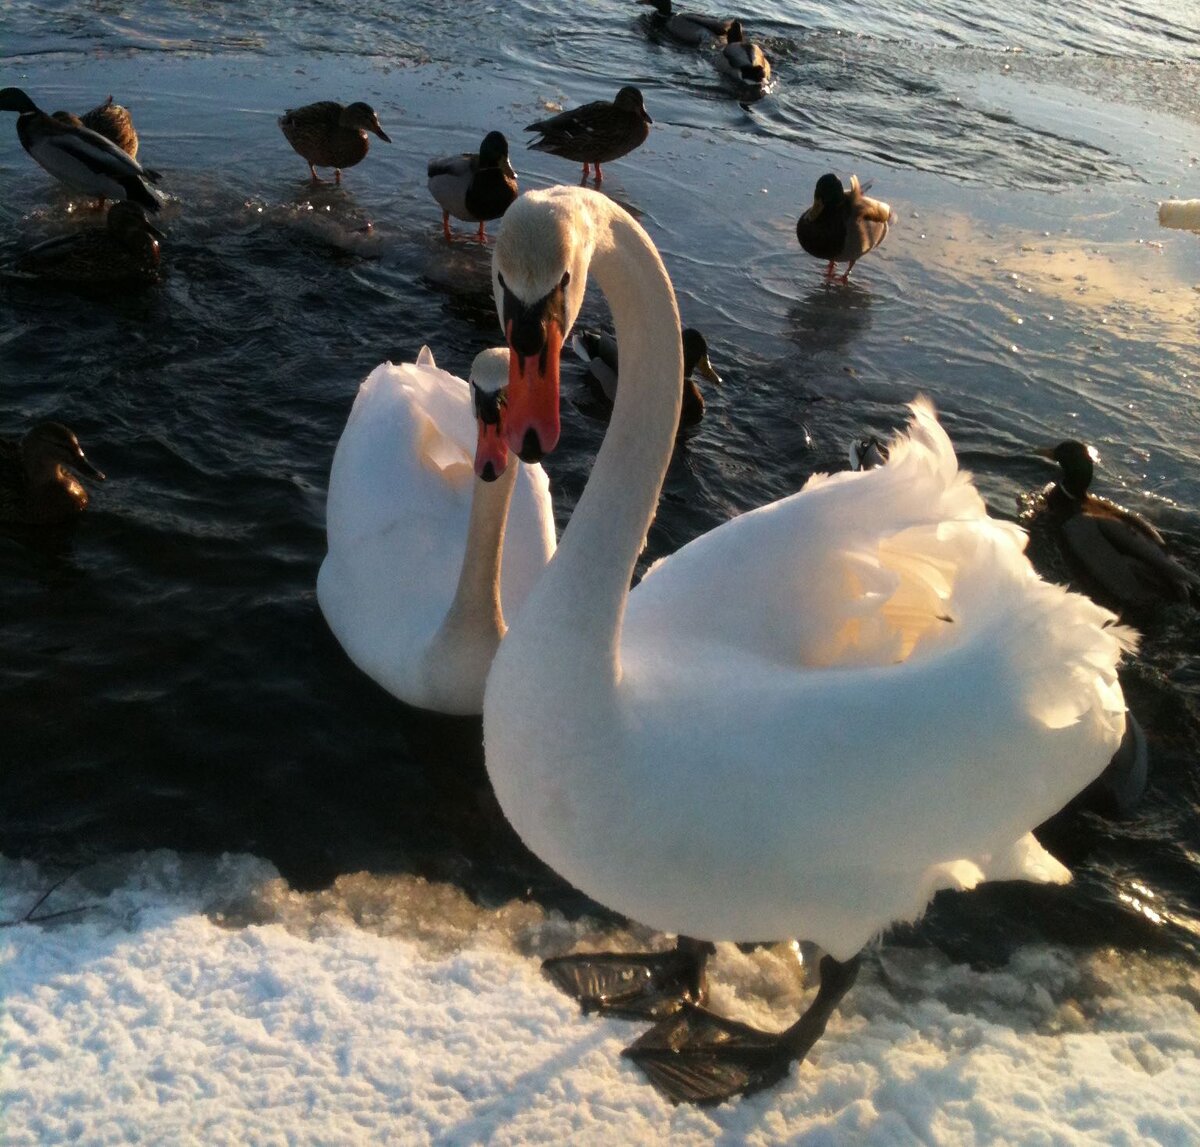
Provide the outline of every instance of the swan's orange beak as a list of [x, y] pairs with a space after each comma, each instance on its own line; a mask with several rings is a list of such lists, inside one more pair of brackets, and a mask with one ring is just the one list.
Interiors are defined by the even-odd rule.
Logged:
[[556, 317], [547, 317], [545, 324], [545, 340], [537, 354], [522, 354], [513, 347], [512, 322], [505, 325], [510, 351], [508, 402], [505, 420], [506, 435], [509, 448], [526, 462], [536, 462], [555, 448], [560, 434], [559, 393], [559, 376], [561, 349], [565, 331]]
[[489, 424], [477, 420], [477, 444], [474, 462], [475, 473], [482, 480], [488, 482], [494, 481], [506, 470], [509, 460], [509, 452], [503, 429], [502, 424]]

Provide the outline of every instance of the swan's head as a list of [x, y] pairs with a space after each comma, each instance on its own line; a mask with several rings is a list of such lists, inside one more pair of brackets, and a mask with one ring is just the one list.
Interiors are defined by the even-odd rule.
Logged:
[[477, 476], [490, 483], [504, 473], [508, 464], [508, 449], [504, 434], [509, 370], [509, 351], [505, 348], [491, 348], [478, 354], [472, 364], [469, 377], [473, 406], [477, 425], [477, 443], [474, 466]]
[[553, 449], [559, 437], [559, 365], [561, 349], [580, 309], [597, 232], [594, 193], [581, 188], [557, 187], [520, 196], [505, 214], [493, 254], [493, 285], [497, 310], [510, 352], [506, 435], [509, 447], [525, 461], [536, 462]]

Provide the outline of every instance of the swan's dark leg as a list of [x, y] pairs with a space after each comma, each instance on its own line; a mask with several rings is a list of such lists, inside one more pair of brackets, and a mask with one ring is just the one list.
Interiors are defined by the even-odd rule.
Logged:
[[828, 1020], [854, 981], [860, 965], [860, 956], [843, 963], [825, 955], [819, 964], [820, 985], [815, 999], [796, 1023], [781, 1033], [771, 1034], [719, 1016], [690, 1004], [655, 1026], [622, 1053], [640, 1066], [657, 1089], [674, 1103], [716, 1104], [739, 1094], [749, 1094], [777, 1083], [789, 1072], [791, 1065], [803, 1059], [825, 1030]]
[[627, 1018], [660, 1019], [676, 1012], [687, 1002], [702, 1004], [706, 998], [706, 962], [715, 949], [711, 943], [680, 936], [674, 949], [664, 952], [642, 953], [588, 953], [554, 958], [543, 961], [543, 969], [560, 989], [580, 1002], [584, 1012], [598, 1011]]

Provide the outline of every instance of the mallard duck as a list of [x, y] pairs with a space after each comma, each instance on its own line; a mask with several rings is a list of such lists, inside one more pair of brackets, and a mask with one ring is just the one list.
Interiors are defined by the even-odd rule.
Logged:
[[893, 214], [889, 204], [868, 197], [856, 176], [852, 176], [849, 190], [845, 189], [837, 175], [830, 173], [820, 177], [815, 186], [813, 205], [797, 220], [796, 231], [798, 242], [806, 252], [818, 258], [828, 260], [826, 275], [833, 276], [836, 262], [849, 261], [841, 282], [846, 283], [855, 262], [882, 242], [887, 233]]
[[1060, 466], [1062, 476], [1040, 493], [1043, 511], [1068, 562], [1107, 597], [1122, 607], [1140, 609], [1167, 602], [1187, 602], [1200, 587], [1200, 579], [1168, 555], [1165, 540], [1155, 527], [1138, 514], [1089, 491], [1098, 455], [1091, 446], [1074, 439], [1035, 452]]
[[672, 0], [638, 0], [638, 4], [649, 5], [656, 10], [655, 21], [670, 35], [682, 42], [694, 46], [701, 46], [724, 42], [733, 23], [732, 19], [725, 19], [694, 13], [674, 11]]
[[288, 109], [278, 122], [285, 136], [293, 148], [308, 164], [313, 183], [321, 182], [316, 171], [317, 166], [334, 167], [336, 183], [340, 184], [342, 170], [357, 164], [367, 155], [369, 148], [368, 131], [390, 144], [390, 138], [383, 129], [373, 108], [365, 102], [355, 102], [345, 106], [335, 101], [320, 101], [295, 109]]
[[110, 94], [106, 101], [80, 116], [66, 111], [56, 111], [52, 115], [61, 122], [90, 129], [107, 138], [132, 158], [136, 158], [139, 147], [139, 139], [128, 109], [114, 102]]
[[94, 282], [130, 279], [151, 279], [157, 277], [160, 258], [160, 241], [166, 236], [150, 222], [141, 206], [129, 199], [112, 204], [103, 227], [93, 227], [44, 241], [24, 252], [16, 261], [16, 269], [21, 272], [59, 281]]
[[[587, 364], [592, 393], [600, 401], [609, 407], [615, 401], [618, 383], [618, 350], [616, 340], [612, 335], [577, 329], [572, 336], [572, 346], [577, 356]], [[680, 428], [692, 427], [701, 421], [705, 407], [704, 399], [692, 375], [698, 373], [711, 383], [720, 384], [721, 380], [709, 360], [707, 343], [703, 335], [695, 328], [685, 328], [682, 332], [684, 371], [682, 400], [679, 423]]]
[[451, 216], [467, 222], [478, 222], [478, 242], [486, 243], [485, 222], [501, 217], [518, 195], [517, 176], [509, 160], [509, 149], [506, 137], [500, 131], [493, 131], [484, 136], [478, 153], [468, 153], [431, 160], [427, 170], [429, 190], [443, 210], [443, 229], [447, 242], [453, 241], [449, 221]]
[[853, 440], [850, 444], [848, 452], [851, 471], [870, 470], [886, 464], [888, 457], [888, 447], [874, 435], [870, 435], [864, 438]]
[[159, 182], [159, 173], [145, 168], [116, 144], [89, 127], [60, 120], [38, 108], [22, 89], [10, 87], [0, 90], [0, 110], [18, 112], [17, 131], [20, 142], [33, 159], [51, 174], [69, 187], [100, 199], [130, 199], [152, 212], [160, 211], [160, 201], [148, 184]]
[[741, 84], [764, 87], [769, 83], [771, 75], [771, 64], [765, 53], [757, 43], [746, 40], [740, 20], [733, 20], [727, 34], [727, 42], [715, 59], [717, 68]]
[[30, 429], [19, 441], [0, 441], [0, 521], [13, 524], [52, 524], [68, 520], [85, 509], [89, 501], [88, 493], [71, 471], [102, 481], [105, 477], [86, 457], [74, 433], [62, 423], [44, 420]]
[[583, 164], [583, 180], [588, 179], [590, 163], [595, 165], [595, 183], [602, 182], [601, 164], [625, 155], [646, 141], [652, 120], [645, 110], [643, 96], [639, 88], [627, 86], [620, 89], [612, 102], [595, 101], [528, 125], [524, 130], [537, 132], [543, 137], [527, 145], [532, 149], [551, 153]]

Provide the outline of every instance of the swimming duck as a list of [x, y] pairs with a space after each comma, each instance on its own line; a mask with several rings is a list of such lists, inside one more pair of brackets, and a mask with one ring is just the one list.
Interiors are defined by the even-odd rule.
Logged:
[[704, 46], [725, 41], [733, 21], [695, 13], [674, 11], [672, 0], [638, 0], [639, 4], [648, 5], [656, 9], [655, 22], [661, 25], [667, 33], [682, 42], [694, 46]]
[[160, 200], [148, 185], [159, 181], [159, 174], [144, 167], [112, 141], [88, 127], [62, 121], [38, 109], [27, 94], [21, 89], [10, 87], [0, 90], [0, 110], [18, 112], [17, 131], [21, 144], [34, 160], [56, 178], [71, 188], [99, 199], [130, 199], [152, 212], [160, 211]]
[[555, 537], [547, 476], [540, 466], [508, 465], [500, 431], [503, 415], [502, 389], [508, 381], [508, 352], [500, 347], [476, 356], [469, 383], [439, 368], [427, 346], [413, 363], [377, 366], [360, 387], [332, 463], [326, 512], [328, 551], [318, 574], [317, 601], [334, 635], [357, 666], [391, 694], [412, 705], [450, 714], [480, 714], [486, 676], [497, 644], [553, 552]]
[[1041, 493], [1045, 511], [1067, 560], [1108, 598], [1126, 608], [1144, 608], [1167, 602], [1187, 602], [1200, 587], [1200, 579], [1168, 554], [1165, 540], [1154, 526], [1138, 514], [1090, 491], [1097, 454], [1091, 446], [1071, 439], [1037, 451], [1038, 455], [1058, 464], [1062, 476]]
[[21, 272], [63, 282], [99, 282], [133, 279], [155, 279], [158, 274], [160, 258], [160, 241], [166, 236], [150, 222], [141, 206], [130, 200], [119, 200], [110, 207], [103, 227], [91, 227], [39, 243], [18, 257], [15, 266]]
[[758, 43], [745, 40], [742, 24], [737, 20], [733, 20], [727, 34], [727, 42], [715, 59], [717, 68], [733, 79], [742, 84], [763, 88], [769, 83], [771, 75], [770, 61]]
[[139, 147], [139, 139], [128, 109], [115, 103], [111, 94], [105, 102], [80, 116], [66, 111], [56, 111], [52, 115], [61, 122], [90, 129], [107, 138], [132, 158], [136, 158]]
[[478, 153], [466, 153], [429, 161], [427, 172], [429, 190], [443, 210], [443, 230], [447, 242], [451, 242], [450, 217], [478, 223], [478, 241], [486, 243], [485, 222], [501, 217], [518, 195], [517, 176], [509, 160], [509, 149], [506, 137], [500, 131], [493, 131], [484, 136]]
[[645, 110], [642, 92], [635, 86], [625, 86], [619, 90], [613, 101], [595, 101], [528, 125], [524, 130], [538, 133], [543, 137], [527, 145], [532, 149], [551, 153], [583, 164], [583, 180], [587, 181], [590, 163], [595, 165], [595, 183], [602, 182], [601, 164], [621, 157], [638, 147], [647, 139], [652, 120]]
[[[586, 330], [576, 330], [572, 336], [572, 346], [576, 354], [588, 367], [588, 376], [594, 383], [592, 393], [600, 401], [610, 406], [615, 400], [618, 382], [618, 354], [616, 341], [612, 335]], [[685, 328], [682, 332], [684, 371], [682, 400], [679, 427], [684, 428], [694, 426], [701, 421], [705, 407], [704, 398], [691, 375], [698, 373], [709, 382], [718, 384], [722, 381], [709, 360], [707, 343], [702, 334], [694, 328]]]
[[365, 102], [355, 102], [345, 106], [335, 101], [320, 101], [294, 109], [288, 109], [278, 121], [283, 133], [293, 148], [308, 164], [313, 183], [321, 182], [316, 171], [317, 166], [334, 167], [336, 184], [340, 184], [342, 170], [357, 164], [367, 155], [369, 148], [368, 131], [390, 144], [390, 138], [383, 129], [373, 108]]
[[848, 449], [849, 462], [851, 470], [869, 470], [885, 464], [888, 459], [888, 447], [874, 435], [870, 435], [864, 438], [852, 440]]
[[837, 175], [830, 173], [820, 177], [816, 184], [813, 205], [797, 220], [796, 231], [798, 242], [806, 252], [818, 258], [828, 260], [826, 275], [833, 276], [836, 262], [849, 261], [841, 282], [847, 282], [854, 263], [882, 242], [887, 233], [893, 214], [889, 204], [868, 197], [856, 176], [852, 176], [849, 190], [845, 189]]
[[67, 521], [85, 509], [89, 501], [88, 493], [71, 471], [102, 481], [105, 476], [86, 457], [74, 433], [63, 424], [53, 421], [44, 421], [35, 425], [18, 441], [0, 441], [0, 521], [12, 524], [53, 524]]
[[[672, 1100], [712, 1102], [772, 1084], [808, 1053], [855, 977], [861, 947], [891, 922], [919, 916], [938, 887], [966, 889], [988, 879], [1068, 880], [1071, 874], [1039, 845], [1031, 831], [1104, 770], [1122, 738], [1126, 714], [1116, 666], [1136, 636], [1089, 599], [1037, 578], [1023, 552], [1026, 537], [1015, 525], [991, 518], [927, 401], [914, 402], [909, 429], [891, 442], [885, 467], [811, 478], [800, 493], [727, 521], [651, 568], [633, 593], [629, 589], [673, 448], [682, 390], [682, 343], [673, 288], [651, 239], [628, 213], [594, 190], [558, 187], [522, 195], [506, 215], [493, 252], [493, 288], [513, 359], [506, 424], [510, 449], [542, 455], [555, 444], [543, 410], [559, 389], [554, 355], [579, 311], [590, 269], [612, 307], [623, 375], [608, 432], [556, 554], [508, 630], [492, 664], [484, 701], [485, 762], [498, 802], [525, 844], [570, 883], [613, 911], [691, 940], [674, 955], [693, 959], [680, 991], [696, 991], [709, 943], [804, 936], [824, 948], [817, 998], [792, 1028], [769, 1035], [687, 1003], [625, 1051]], [[576, 958], [576, 975], [557, 962], [550, 971], [585, 1001], [603, 1006], [610, 986], [651, 980], [662, 955]]]

